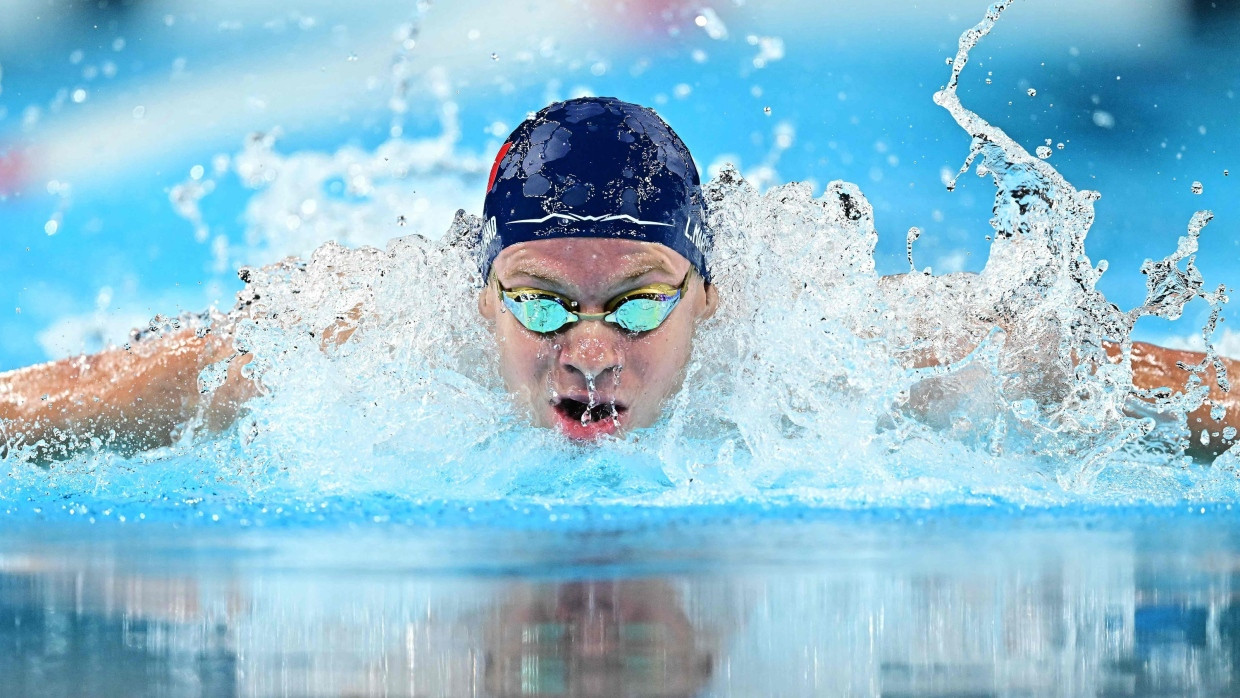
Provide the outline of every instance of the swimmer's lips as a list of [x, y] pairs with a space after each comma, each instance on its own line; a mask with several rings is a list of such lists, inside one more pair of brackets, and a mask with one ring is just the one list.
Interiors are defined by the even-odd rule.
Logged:
[[588, 396], [569, 397], [562, 396], [554, 401], [553, 408], [558, 428], [568, 437], [578, 440], [590, 440], [605, 435], [613, 435], [618, 431], [620, 422], [628, 407], [620, 402], [601, 401], [592, 408], [588, 408]]

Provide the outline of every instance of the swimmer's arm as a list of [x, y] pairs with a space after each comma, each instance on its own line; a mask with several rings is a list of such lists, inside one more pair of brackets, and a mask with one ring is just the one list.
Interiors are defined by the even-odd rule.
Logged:
[[[228, 336], [211, 334], [201, 337], [188, 330], [171, 335], [135, 343], [131, 349], [113, 348], [95, 355], [74, 357], [0, 374], [0, 458], [16, 447], [33, 446], [36, 459], [43, 462], [66, 458], [79, 451], [99, 447], [129, 453], [170, 445], [183, 425], [201, 415], [205, 427], [218, 432], [236, 420], [243, 402], [258, 392], [253, 383], [241, 375], [241, 368], [252, 358], [248, 355], [238, 355]], [[231, 357], [224, 384], [206, 395], [199, 391], [198, 376], [206, 366]]]
[[[1225, 393], [1217, 384], [1215, 368], [1211, 365], [1202, 376], [1209, 389], [1208, 400], [1188, 414], [1188, 424], [1191, 433], [1189, 454], [1196, 457], [1211, 459], [1229, 448], [1235, 440], [1224, 440], [1220, 434], [1228, 426], [1240, 431], [1240, 387]], [[1175, 392], [1182, 392], [1190, 374], [1176, 364], [1200, 365], [1205, 357], [1205, 353], [1170, 349], [1146, 343], [1134, 342], [1132, 350], [1132, 369], [1134, 386], [1145, 391], [1166, 387]], [[1220, 356], [1231, 382], [1240, 381], [1240, 361]], [[1222, 406], [1226, 411], [1222, 421], [1215, 421], [1210, 415], [1212, 405]], [[1119, 345], [1107, 344], [1108, 356], [1118, 361], [1120, 357]], [[1201, 444], [1202, 431], [1208, 433], [1208, 444]]]
[[[1224, 428], [1231, 427], [1240, 431], [1240, 360], [1221, 358], [1234, 387], [1230, 392], [1224, 392], [1218, 387], [1213, 366], [1202, 377], [1209, 388], [1209, 399], [1187, 416], [1191, 434], [1189, 453], [1198, 458], [1211, 459], [1229, 448], [1234, 441], [1224, 440], [1221, 435]], [[1205, 353], [1169, 349], [1146, 343], [1134, 342], [1132, 354], [1133, 386], [1145, 391], [1168, 387], [1174, 392], [1182, 392], [1190, 374], [1176, 364], [1201, 365]], [[955, 345], [937, 346], [934, 351], [911, 352], [906, 358], [910, 366], [923, 367], [958, 360], [976, 347], [976, 338], [984, 337], [984, 332], [972, 333], [966, 331], [960, 334]], [[882, 278], [879, 287], [896, 293], [909, 282], [908, 275], [901, 274]], [[962, 288], [977, 278], [972, 273], [963, 272], [943, 276]], [[1209, 415], [1212, 405], [1222, 406], [1227, 412], [1221, 421], [1214, 421]], [[1106, 343], [1108, 356], [1118, 362], [1121, 351], [1118, 344]], [[978, 318], [955, 318], [962, 326]], [[1203, 445], [1200, 440], [1203, 430], [1209, 434], [1208, 443]], [[939, 323], [927, 323], [926, 332], [932, 331]], [[978, 326], [982, 331], [989, 328]]]
[[[6, 457], [10, 450], [34, 445], [34, 458], [40, 462], [61, 460], [83, 451], [97, 447], [129, 454], [170, 445], [189, 421], [199, 419], [200, 427], [212, 432], [224, 431], [238, 419], [245, 402], [260, 392], [256, 383], [241, 373], [253, 356], [237, 352], [227, 328], [199, 337], [191, 330], [134, 343], [130, 349], [112, 348], [95, 355], [74, 357], [0, 374], [0, 458]], [[324, 351], [348, 341], [364, 317], [360, 304], [341, 314], [320, 336]], [[208, 365], [228, 360], [224, 384], [203, 394], [198, 387], [198, 376]]]

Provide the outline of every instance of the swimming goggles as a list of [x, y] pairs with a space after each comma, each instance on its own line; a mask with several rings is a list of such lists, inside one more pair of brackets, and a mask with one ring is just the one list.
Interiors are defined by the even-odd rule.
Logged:
[[583, 320], [601, 320], [633, 333], [648, 332], [660, 326], [682, 298], [692, 274], [691, 268], [678, 288], [665, 284], [652, 284], [623, 294], [609, 301], [603, 313], [583, 313], [576, 310], [579, 306], [577, 302], [548, 291], [526, 287], [506, 289], [496, 280], [503, 304], [524, 327], [536, 333], [545, 334], [557, 331], [569, 324]]

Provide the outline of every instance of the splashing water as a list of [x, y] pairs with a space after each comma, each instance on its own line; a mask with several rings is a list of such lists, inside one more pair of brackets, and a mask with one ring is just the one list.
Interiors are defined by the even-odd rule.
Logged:
[[[1207, 467], [1183, 458], [1185, 415], [1205, 399], [1204, 370], [1219, 363], [1210, 342], [1224, 294], [1207, 291], [1191, 257], [1211, 213], [1197, 212], [1173, 255], [1145, 266], [1149, 293], [1143, 305], [1125, 313], [1096, 290], [1106, 263], [1093, 264], [1083, 250], [1098, 192], [1075, 189], [1050, 166], [961, 104], [956, 86], [972, 50], [1012, 2], [1006, 0], [961, 37], [947, 86], [933, 97], [973, 139], [961, 174], [976, 166], [996, 184], [991, 251], [979, 275], [918, 273], [911, 252], [920, 229], [907, 233], [910, 273], [884, 279], [875, 272], [873, 210], [857, 186], [837, 180], [817, 199], [806, 184], [786, 184], [761, 193], [728, 167], [706, 186], [720, 308], [699, 330], [683, 389], [669, 401], [659, 424], [626, 437], [583, 448], [527, 423], [503, 390], [492, 337], [477, 315], [479, 218], [460, 212], [440, 240], [413, 235], [392, 240], [383, 249], [326, 243], [307, 258], [242, 271], [247, 284], [232, 315], [238, 347], [256, 357], [247, 369], [265, 389], [234, 428], [219, 438], [185, 437], [176, 447], [130, 459], [104, 454], [85, 456], [48, 474], [15, 462], [9, 473], [21, 493], [89, 495], [107, 501], [186, 502], [209, 495], [249, 502], [285, 502], [311, 512], [327, 496], [482, 502], [501, 499], [569, 504], [676, 505], [744, 501], [839, 506], [939, 506], [1000, 501], [1018, 505], [1157, 503], [1232, 499], [1237, 494], [1236, 457], [1229, 454]], [[397, 188], [436, 167], [453, 168], [468, 180], [485, 163], [453, 160], [453, 112], [447, 111], [443, 138], [425, 144], [391, 140], [373, 154], [347, 150], [332, 156], [276, 154], [269, 139], [252, 142], [232, 166], [258, 192], [248, 210], [252, 234], [269, 254], [296, 251], [288, 216], [344, 242], [358, 242], [355, 232], [402, 215]], [[1182, 394], [1143, 393], [1132, 388], [1130, 331], [1142, 315], [1178, 318], [1185, 303], [1201, 296], [1215, 310], [1203, 332], [1208, 352]], [[319, 192], [337, 178], [364, 188], [385, 177], [397, 183], [377, 197], [319, 202]], [[1121, 347], [1122, 361], [1108, 360], [1107, 342]], [[218, 365], [203, 374], [205, 387], [223, 373]], [[593, 384], [586, 414], [596, 406]]]

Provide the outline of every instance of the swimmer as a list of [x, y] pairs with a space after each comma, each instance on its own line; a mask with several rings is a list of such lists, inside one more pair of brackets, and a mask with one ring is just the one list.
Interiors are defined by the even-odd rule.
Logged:
[[[557, 429], [570, 439], [587, 441], [653, 425], [667, 400], [680, 389], [697, 326], [717, 310], [720, 292], [711, 282], [710, 245], [699, 175], [685, 144], [651, 109], [609, 98], [581, 98], [551, 105], [518, 126], [499, 151], [490, 174], [483, 211], [480, 266], [484, 285], [478, 297], [478, 313], [492, 329], [503, 379], [518, 405], [539, 426]], [[88, 356], [76, 357], [0, 374], [0, 457], [10, 448], [33, 445], [40, 460], [55, 460], [92, 447], [132, 452], [171, 444], [195, 416], [211, 431], [227, 428], [258, 388], [241, 373], [250, 356], [237, 356], [226, 323], [204, 336], [185, 331]], [[1208, 401], [1188, 416], [1197, 455], [1210, 457], [1231, 444], [1213, 435], [1228, 426], [1240, 427], [1240, 400], [1218, 389], [1210, 369], [1204, 377], [1211, 390]], [[1132, 352], [1135, 388], [1183, 390], [1188, 374], [1176, 364], [1199, 364], [1204, 355], [1136, 343]], [[205, 367], [233, 356], [223, 386], [205, 395], [198, 390], [198, 376]], [[353, 330], [347, 317], [324, 333], [323, 342], [345, 342]], [[1228, 408], [1222, 422], [1209, 417], [1211, 403]], [[1222, 360], [1232, 377], [1240, 375], [1240, 361]]]

